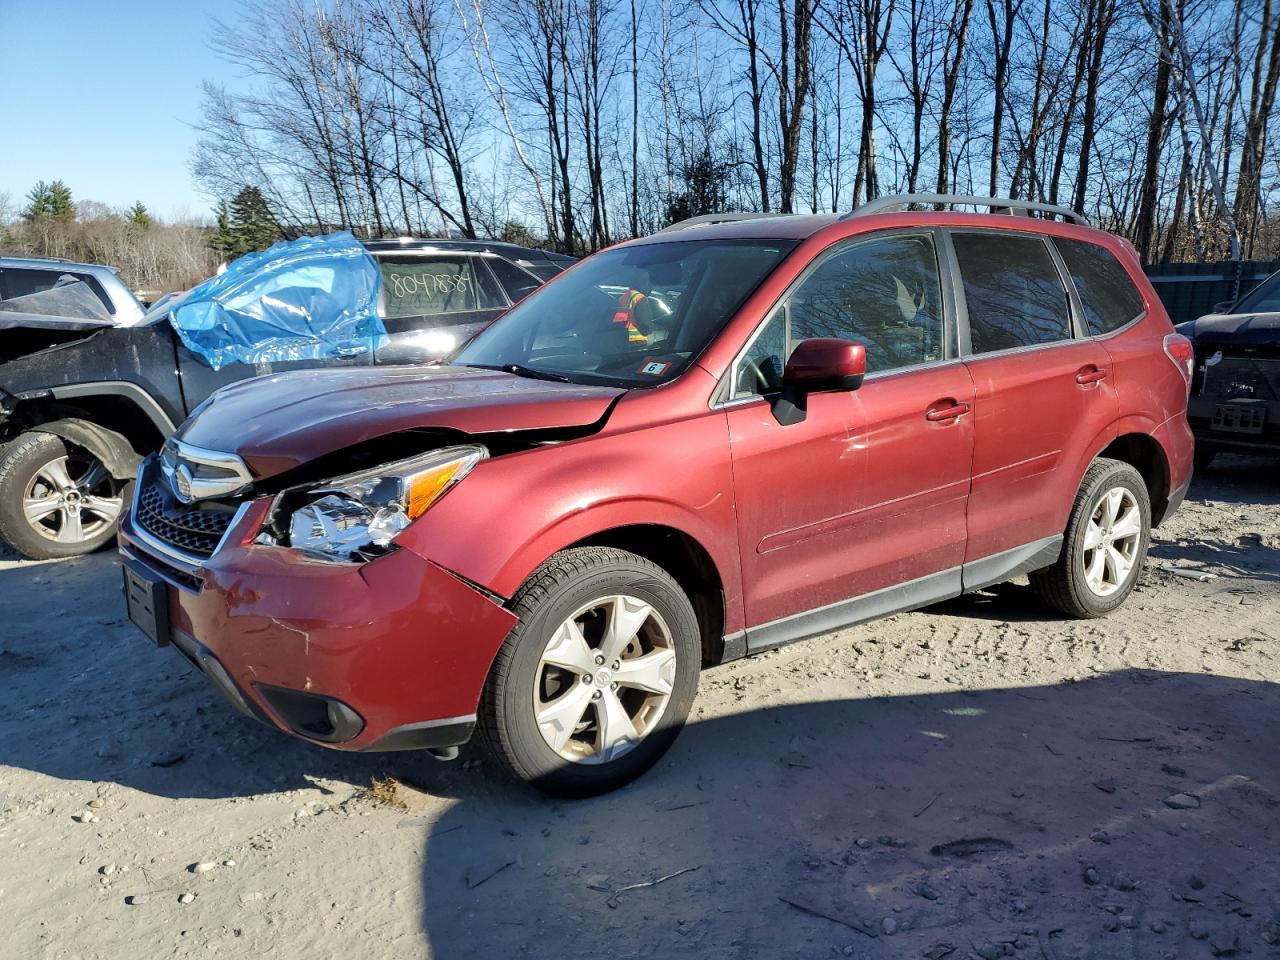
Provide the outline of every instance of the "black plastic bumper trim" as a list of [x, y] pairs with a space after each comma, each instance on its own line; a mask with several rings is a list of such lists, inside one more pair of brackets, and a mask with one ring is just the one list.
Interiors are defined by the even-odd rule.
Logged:
[[406, 724], [393, 728], [376, 741], [361, 748], [361, 752], [384, 752], [433, 749], [461, 746], [471, 739], [476, 723], [476, 716], [460, 717]]

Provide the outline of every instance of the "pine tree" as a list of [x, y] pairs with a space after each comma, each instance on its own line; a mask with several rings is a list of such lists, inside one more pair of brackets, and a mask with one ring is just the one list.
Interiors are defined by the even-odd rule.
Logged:
[[29, 204], [23, 215], [28, 222], [46, 218], [62, 220], [72, 220], [75, 212], [71, 191], [61, 179], [50, 182], [39, 181], [28, 195]]
[[126, 214], [126, 220], [133, 226], [141, 230], [145, 230], [151, 227], [154, 222], [149, 212], [141, 201], [137, 201], [129, 210]]
[[219, 202], [218, 206], [215, 210], [216, 226], [215, 231], [210, 238], [210, 246], [219, 257], [225, 261], [233, 259], [238, 256], [236, 239], [231, 224], [231, 215], [227, 201], [223, 200]]
[[280, 239], [281, 230], [259, 188], [251, 186], [240, 189], [230, 203], [230, 221], [231, 233], [235, 241], [233, 254], [237, 256], [253, 251], [263, 250]]

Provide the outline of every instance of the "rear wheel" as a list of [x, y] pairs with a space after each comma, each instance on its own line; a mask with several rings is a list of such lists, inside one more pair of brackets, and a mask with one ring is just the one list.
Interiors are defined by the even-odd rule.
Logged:
[[1151, 511], [1148, 491], [1140, 474], [1128, 463], [1100, 458], [1090, 466], [1077, 493], [1059, 560], [1052, 567], [1030, 574], [1031, 585], [1044, 601], [1071, 617], [1090, 618], [1102, 616], [1119, 607], [1131, 592], [1137, 580], [1150, 541]]
[[115, 480], [98, 458], [52, 434], [33, 431], [18, 437], [0, 453], [0, 535], [22, 554], [33, 559], [54, 559], [84, 554], [97, 550], [114, 538], [116, 522], [122, 510], [127, 482]]
[[498, 654], [482, 700], [479, 721], [481, 736], [493, 754], [511, 773], [552, 795], [581, 798], [605, 792], [627, 783], [651, 767], [673, 743], [686, 718], [696, 690], [702, 649], [697, 622], [690, 601], [668, 573], [644, 558], [612, 548], [576, 548], [554, 555], [533, 574], [516, 596], [513, 611], [520, 618]]

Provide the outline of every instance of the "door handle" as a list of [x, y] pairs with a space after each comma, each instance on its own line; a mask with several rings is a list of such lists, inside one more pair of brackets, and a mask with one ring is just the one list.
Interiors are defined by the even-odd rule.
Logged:
[[1096, 383], [1105, 379], [1107, 375], [1107, 370], [1093, 366], [1088, 366], [1080, 370], [1075, 376], [1076, 384], [1085, 385]]
[[928, 408], [925, 414], [926, 421], [939, 422], [955, 419], [969, 412], [971, 406], [965, 402], [958, 402], [951, 398], [947, 398], [936, 402]]

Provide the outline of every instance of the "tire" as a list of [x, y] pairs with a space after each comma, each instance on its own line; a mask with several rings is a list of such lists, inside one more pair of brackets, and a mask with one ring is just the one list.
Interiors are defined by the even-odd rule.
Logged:
[[[588, 547], [568, 549], [551, 557], [534, 572], [517, 593], [511, 607], [519, 619], [499, 650], [482, 696], [478, 720], [480, 739], [506, 771], [552, 796], [578, 799], [611, 791], [643, 774], [670, 748], [684, 724], [695, 695], [701, 663], [701, 640], [697, 621], [689, 599], [669, 574], [647, 559], [614, 548]], [[640, 623], [633, 640], [613, 662], [598, 663], [610, 640], [607, 631], [609, 623]], [[609, 730], [640, 733], [610, 746]], [[617, 721], [619, 706], [628, 713], [625, 724]], [[629, 629], [619, 629], [614, 636], [625, 642]], [[641, 679], [653, 689], [634, 687]], [[563, 668], [547, 659], [573, 664]]]
[[[1075, 618], [1094, 618], [1106, 615], [1120, 606], [1131, 592], [1140, 574], [1150, 541], [1151, 511], [1148, 491], [1140, 474], [1129, 464], [1109, 459], [1098, 459], [1087, 470], [1074, 501], [1061, 555], [1055, 565], [1030, 574], [1031, 585], [1039, 598], [1058, 611]], [[1103, 544], [1113, 543], [1116, 553], [1105, 553], [1099, 561], [1097, 549], [1086, 548], [1086, 540], [1104, 532]], [[1104, 495], [1115, 495], [1121, 505], [1117, 515], [1107, 521]], [[1111, 540], [1113, 530], [1129, 530], [1135, 522], [1138, 528], [1132, 536]], [[1095, 572], [1100, 561], [1103, 571], [1099, 587], [1095, 586], [1087, 562]], [[1130, 563], [1121, 576], [1122, 560], [1127, 557]], [[1136, 512], [1129, 520], [1129, 507]]]
[[[129, 483], [113, 479], [96, 457], [52, 434], [34, 431], [21, 435], [0, 451], [0, 536], [27, 558], [43, 560], [78, 556], [96, 551], [115, 539], [116, 522], [127, 495]], [[27, 508], [57, 500], [60, 504], [38, 519], [28, 520]], [[58, 485], [56, 477], [67, 481]]]
[[1194, 452], [1194, 459], [1193, 463], [1194, 471], [1198, 472], [1206, 470], [1211, 466], [1218, 452], [1217, 450], [1209, 446], [1197, 443]]

